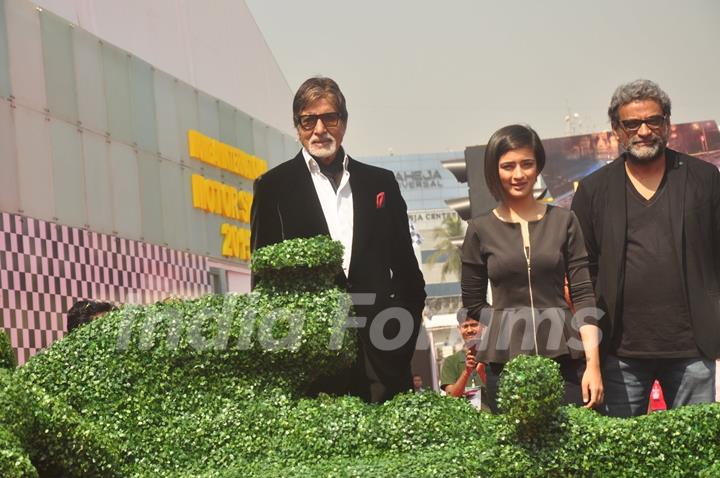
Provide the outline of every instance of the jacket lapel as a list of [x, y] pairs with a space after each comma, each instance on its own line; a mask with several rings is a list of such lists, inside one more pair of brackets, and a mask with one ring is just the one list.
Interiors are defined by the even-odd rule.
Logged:
[[611, 228], [608, 232], [610, 241], [604, 241], [604, 244], [612, 244], [619, 245], [621, 249], [614, 251], [609, 251], [612, 257], [619, 259], [619, 275], [618, 280], [622, 275], [622, 268], [624, 263], [627, 221], [626, 204], [626, 185], [625, 158], [621, 156], [611, 164], [610, 177], [608, 188], [608, 199], [606, 220], [605, 223]]
[[667, 182], [666, 186], [668, 190], [670, 205], [670, 220], [675, 248], [677, 255], [678, 263], [684, 271], [683, 250], [684, 212], [685, 197], [687, 178], [687, 166], [675, 151], [666, 149], [667, 162], [666, 166]]
[[364, 178], [362, 168], [357, 168], [357, 162], [353, 159], [349, 157], [348, 168], [350, 176], [350, 183], [353, 199], [353, 235], [351, 261], [349, 269], [350, 276], [356, 263], [366, 241], [366, 235], [370, 233], [369, 229], [370, 219], [369, 214], [372, 213], [370, 197], [372, 190], [368, 180]]
[[301, 151], [293, 160], [292, 176], [288, 177], [285, 186], [294, 193], [291, 195], [293, 204], [285, 205], [287, 209], [297, 210], [302, 211], [302, 214], [286, 219], [294, 222], [301, 221], [306, 223], [299, 229], [311, 231], [314, 234], [319, 235], [320, 234], [329, 235], [329, 229], [310, 172]]

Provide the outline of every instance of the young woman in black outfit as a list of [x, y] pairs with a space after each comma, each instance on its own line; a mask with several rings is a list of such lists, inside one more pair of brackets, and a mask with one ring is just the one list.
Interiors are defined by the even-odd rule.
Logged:
[[[491, 137], [485, 152], [485, 177], [489, 190], [500, 203], [495, 209], [470, 221], [462, 248], [462, 298], [468, 314], [487, 326], [477, 350], [477, 360], [487, 363], [489, 404], [494, 411], [498, 379], [505, 363], [519, 354], [538, 354], [552, 358], [559, 363], [565, 383], [564, 402], [593, 407], [603, 401], [603, 388], [600, 371], [598, 315], [588, 268], [587, 254], [578, 220], [571, 211], [537, 202], [533, 195], [533, 187], [545, 163], [545, 152], [537, 133], [528, 126], [511, 125], [500, 129]], [[564, 294], [566, 278], [575, 313], [571, 311]], [[491, 285], [492, 305], [486, 300], [488, 279]]]

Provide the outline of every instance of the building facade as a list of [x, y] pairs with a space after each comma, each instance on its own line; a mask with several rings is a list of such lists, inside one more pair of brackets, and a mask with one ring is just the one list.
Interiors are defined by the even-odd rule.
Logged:
[[[0, 314], [20, 363], [65, 334], [65, 312], [79, 299], [107, 300], [118, 303], [146, 303], [173, 297], [195, 297], [209, 292], [249, 291], [249, 215], [254, 177], [298, 152], [298, 145], [292, 133], [290, 107], [292, 95], [258, 29], [245, 33], [259, 49], [237, 55], [250, 63], [241, 65], [282, 90], [267, 106], [268, 118], [278, 124], [277, 110], [287, 111], [287, 129], [281, 129], [245, 112], [240, 105], [226, 102], [159, 68], [132, 52], [101, 38], [73, 22], [26, 0], [0, 0]], [[120, 4], [131, 12], [147, 2], [109, 2], [92, 16], [97, 31]], [[256, 99], [259, 91], [245, 90], [246, 103], [259, 111]], [[143, 20], [165, 25], [173, 20], [150, 13]], [[132, 45], [133, 28], [124, 24], [127, 34], [117, 40]], [[238, 21], [255, 25], [247, 9]], [[58, 8], [79, 2], [53, 2]]]

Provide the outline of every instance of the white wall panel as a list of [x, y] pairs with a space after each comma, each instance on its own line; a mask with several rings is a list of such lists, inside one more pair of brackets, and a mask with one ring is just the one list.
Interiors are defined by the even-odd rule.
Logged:
[[[155, 156], [140, 151], [138, 157], [138, 173], [140, 193], [142, 222], [142, 236], [144, 240], [159, 244], [163, 244], [167, 242], [164, 238], [163, 231], [163, 211], [161, 197], [160, 164], [160, 159]], [[176, 207], [183, 207], [181, 204]]]
[[185, 250], [188, 246], [188, 239], [186, 231], [186, 215], [185, 210], [192, 208], [192, 203], [187, 204], [183, 195], [183, 181], [184, 179], [181, 168], [177, 162], [167, 161], [159, 161], [160, 175], [161, 206], [163, 211], [162, 217], [163, 235], [168, 246], [178, 249]]
[[9, 62], [7, 38], [7, 26], [5, 11], [5, 0], [0, 0], [0, 96], [7, 98], [11, 95], [9, 68]]
[[25, 214], [35, 218], [51, 221], [55, 220], [53, 164], [51, 152], [50, 127], [45, 115], [36, 112], [23, 107], [16, 107], [15, 112], [16, 140], [18, 167], [18, 182], [20, 194], [20, 208]]
[[103, 77], [105, 85], [106, 101], [108, 116], [108, 131], [112, 138], [130, 144], [135, 142], [132, 124], [132, 101], [130, 87], [130, 75], [129, 68], [130, 58], [126, 52], [106, 43], [102, 45], [103, 69]]
[[33, 4], [25, 0], [6, 0], [5, 6], [9, 51], [11, 87], [14, 96], [18, 102], [38, 111], [43, 111], [47, 107], [41, 31], [39, 13]]
[[73, 47], [74, 53], [76, 82], [78, 94], [78, 105], [79, 119], [83, 127], [90, 129], [97, 133], [104, 134], [108, 131], [107, 120], [107, 110], [105, 98], [105, 84], [103, 80], [103, 65], [101, 43], [96, 37], [81, 29], [75, 28], [73, 32]]
[[9, 103], [4, 100], [0, 99], [0, 171], [3, 171], [0, 175], [0, 210], [10, 212], [17, 212], [20, 206], [18, 184], [17, 157], [15, 141], [15, 126], [11, 108]]
[[114, 233], [114, 223], [111, 176], [109, 160], [110, 145], [106, 142], [105, 137], [91, 132], [85, 131], [82, 136], [83, 155], [86, 180], [86, 199], [88, 219], [88, 225], [92, 230], [108, 234]]
[[85, 183], [85, 171], [82, 153], [81, 135], [75, 126], [59, 120], [52, 120], [50, 124], [53, 165], [55, 202], [56, 206], [56, 217], [63, 224], [75, 227], [84, 227], [87, 223]]
[[134, 54], [164, 71], [256, 117], [288, 134], [292, 134], [292, 126], [288, 120], [293, 94], [244, 1], [238, 0], [151, 0], [96, 1], [86, 0], [33, 0], [38, 4], [60, 15], [109, 42]]
[[175, 98], [175, 86], [177, 82], [174, 78], [166, 74], [156, 70], [154, 73], [154, 87], [156, 110], [157, 131], [159, 152], [163, 157], [179, 163], [181, 157], [180, 148], [181, 141], [178, 120], [178, 109]]
[[60, 118], [75, 124], [78, 120], [77, 95], [75, 81], [76, 76], [74, 71], [75, 65], [73, 49], [73, 28], [66, 20], [51, 13], [44, 11], [40, 13], [40, 23], [42, 31], [42, 45], [47, 99], [47, 103], [50, 114], [56, 118]]
[[121, 143], [113, 142], [110, 146], [110, 175], [113, 204], [113, 213], [115, 230], [122, 237], [139, 240], [142, 235], [141, 206], [138, 176], [138, 160], [133, 149]]

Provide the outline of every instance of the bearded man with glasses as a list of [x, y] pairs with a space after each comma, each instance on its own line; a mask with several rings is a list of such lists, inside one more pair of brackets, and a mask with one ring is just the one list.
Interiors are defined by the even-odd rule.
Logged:
[[306, 80], [298, 89], [293, 102], [293, 120], [302, 148], [294, 158], [270, 170], [255, 181], [251, 217], [251, 249], [255, 249], [292, 238], [307, 238], [322, 234], [330, 236], [344, 245], [343, 269], [338, 271], [337, 283], [351, 293], [354, 301], [354, 315], [358, 318], [359, 354], [353, 368], [331, 377], [320, 377], [307, 393], [311, 396], [321, 392], [338, 395], [350, 393], [373, 403], [388, 400], [398, 393], [412, 389], [411, 359], [415, 349], [425, 297], [424, 280], [412, 248], [406, 205], [394, 175], [391, 171], [363, 164], [348, 156], [341, 145], [349, 119], [345, 99], [336, 82], [329, 78], [316, 77]]
[[582, 180], [573, 199], [572, 208], [579, 220], [584, 234], [597, 301], [605, 314], [600, 323], [603, 334], [602, 374], [605, 393], [604, 413], [612, 416], [629, 417], [646, 413], [650, 391], [655, 380], [660, 381], [669, 409], [687, 404], [713, 402], [715, 394], [715, 361], [720, 355], [720, 172], [712, 164], [666, 148], [670, 130], [671, 100], [653, 81], [637, 80], [616, 88], [608, 110], [613, 132], [624, 152], [619, 158]]

